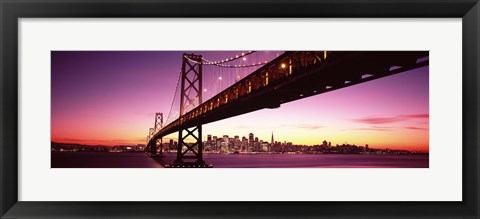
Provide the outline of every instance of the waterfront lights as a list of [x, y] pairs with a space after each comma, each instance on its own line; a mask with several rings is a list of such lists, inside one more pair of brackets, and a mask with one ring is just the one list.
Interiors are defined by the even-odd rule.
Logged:
[[243, 57], [243, 61], [246, 61], [246, 57]]
[[282, 63], [281, 66], [281, 68], [286, 68], [286, 64], [284, 63]]

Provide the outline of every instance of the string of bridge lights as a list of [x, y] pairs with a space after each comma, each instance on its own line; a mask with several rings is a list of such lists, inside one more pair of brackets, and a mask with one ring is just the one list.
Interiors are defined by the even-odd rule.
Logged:
[[268, 62], [266, 60], [265, 62], [253, 63], [254, 64], [242, 65], [224, 65], [220, 64], [215, 66], [217, 66], [227, 68], [239, 68], [252, 67], [257, 66], [264, 65]]
[[206, 62], [202, 63], [205, 65], [217, 65], [222, 64], [228, 62], [235, 61], [233, 60], [241, 59], [241, 57], [244, 61], [246, 60], [245, 56], [249, 55], [255, 52], [256, 51], [249, 51], [245, 53], [241, 53], [240, 55], [235, 55], [233, 58], [232, 56], [229, 60], [228, 58], [224, 60], [218, 61], [210, 61], [202, 57], [202, 60]]
[[249, 55], [255, 52], [256, 51], [248, 51], [250, 52], [242, 53], [233, 57], [229, 59], [227, 59], [219, 61], [210, 61], [202, 57], [203, 62], [191, 59], [188, 55], [183, 56], [191, 62], [198, 64], [207, 65], [213, 65], [226, 68], [238, 68], [253, 67], [263, 65], [269, 62], [267, 61], [249, 64], [239, 65], [230, 65], [224, 64], [222, 63], [230, 62], [235, 60], [242, 59], [246, 62], [246, 58], [245, 56]]

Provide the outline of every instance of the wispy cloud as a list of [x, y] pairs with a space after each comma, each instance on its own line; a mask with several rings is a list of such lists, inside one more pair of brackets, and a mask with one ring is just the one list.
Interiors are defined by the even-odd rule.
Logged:
[[424, 118], [429, 118], [429, 114], [409, 114], [407, 115], [402, 115], [402, 117], [412, 119], [419, 118], [423, 119]]
[[[74, 143], [92, 145], [109, 145], [128, 144], [136, 144], [135, 140], [115, 139], [105, 139], [101, 140], [95, 139], [87, 139], [67, 138], [53, 138], [50, 140], [54, 142], [67, 143]], [[145, 141], [145, 137], [144, 139], [141, 141]]]
[[354, 119], [354, 121], [359, 123], [376, 124], [381, 124], [392, 123], [404, 120], [402, 118], [392, 117], [369, 117], [367, 118]]
[[375, 124], [385, 124], [398, 122], [413, 119], [425, 119], [429, 118], [429, 114], [409, 114], [405, 115], [400, 115], [389, 117], [365, 117], [357, 119], [352, 120], [358, 123]]
[[353, 130], [357, 130], [374, 131], [392, 131], [392, 127], [380, 126], [370, 126], [372, 127], [356, 128]]
[[408, 126], [410, 127], [405, 127], [405, 129], [416, 130], [430, 130], [428, 128], [418, 127]]
[[324, 126], [312, 124], [300, 124], [295, 126], [298, 128], [303, 129], [319, 129], [324, 127]]
[[137, 137], [133, 140], [136, 141], [138, 141], [143, 142], [141, 141], [146, 141], [146, 136], [144, 137]]
[[87, 142], [92, 140], [83, 139], [69, 138], [68, 138], [52, 138], [52, 141], [56, 141], [71, 142]]
[[238, 129], [250, 129], [254, 128], [259, 129], [259, 128], [268, 129], [285, 128], [288, 127], [300, 129], [317, 129], [324, 128], [325, 126], [314, 124], [280, 124], [282, 125], [274, 126], [265, 126], [261, 127], [257, 126], [253, 126], [241, 125], [235, 127]]

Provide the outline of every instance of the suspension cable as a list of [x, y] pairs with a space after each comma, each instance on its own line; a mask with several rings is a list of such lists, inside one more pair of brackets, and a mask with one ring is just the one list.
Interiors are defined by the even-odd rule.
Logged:
[[175, 100], [178, 89], [179, 83], [180, 83], [181, 75], [181, 69], [179, 72], [179, 76], [177, 82], [174, 95], [173, 96], [172, 104], [171, 105], [167, 120], [167, 122], [169, 122], [169, 123], [165, 125], [168, 125], [171, 121], [168, 121], [171, 117], [170, 118], [172, 111]]
[[255, 51], [249, 51], [245, 53], [241, 53], [240, 55], [236, 55], [235, 57], [231, 57], [229, 60], [228, 58], [224, 60], [218, 61], [210, 61], [202, 57], [202, 60], [206, 62], [202, 63], [205, 65], [216, 65], [224, 63], [233, 61], [244, 57], [253, 53], [255, 53]]

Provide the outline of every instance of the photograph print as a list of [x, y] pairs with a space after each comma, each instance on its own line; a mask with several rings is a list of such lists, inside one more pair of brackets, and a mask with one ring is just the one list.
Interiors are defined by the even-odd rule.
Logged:
[[51, 168], [429, 168], [429, 51], [51, 51]]

